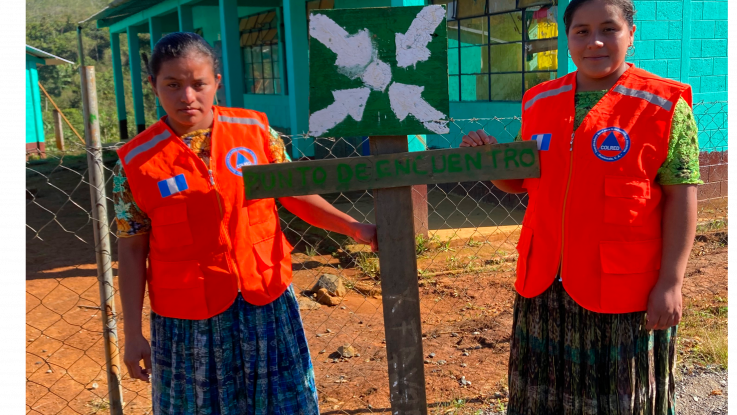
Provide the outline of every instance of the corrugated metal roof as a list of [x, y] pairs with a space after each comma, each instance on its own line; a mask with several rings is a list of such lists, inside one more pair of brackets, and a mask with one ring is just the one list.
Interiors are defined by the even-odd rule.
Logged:
[[26, 53], [44, 60], [46, 65], [71, 64], [73, 64], [73, 62], [67, 60], [33, 47], [26, 44]]

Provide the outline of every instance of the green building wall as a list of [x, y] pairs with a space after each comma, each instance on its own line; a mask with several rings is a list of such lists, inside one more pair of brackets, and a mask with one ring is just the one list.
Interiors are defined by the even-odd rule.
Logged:
[[42, 59], [26, 54], [26, 144], [37, 143], [44, 143], [45, 139], [44, 136], [40, 97], [40, 90], [38, 86], [38, 77], [37, 64], [45, 64]]
[[[681, 0], [635, 0], [636, 18], [635, 55], [628, 60], [644, 69], [659, 75], [691, 84], [694, 92], [694, 103], [727, 101], [727, 1]], [[282, 0], [277, 10], [282, 68], [282, 79], [286, 81], [280, 95], [243, 94], [243, 106], [265, 112], [271, 124], [280, 131], [294, 135], [305, 133], [308, 128], [307, 103], [309, 99], [309, 84], [305, 0]], [[504, 142], [512, 140], [519, 130], [519, 120], [481, 123], [477, 126], [465, 122], [451, 123], [451, 133], [444, 136], [428, 135], [417, 139], [410, 136], [410, 149], [455, 147], [460, 143], [461, 133], [473, 128], [484, 128]], [[725, 105], [695, 105], [696, 115], [710, 122], [700, 124], [700, 145], [703, 151], [722, 151], [727, 149], [726, 109]], [[520, 102], [457, 101], [451, 98], [450, 115], [455, 120], [477, 118], [511, 118], [520, 116]], [[192, 4], [193, 29], [201, 29], [206, 40], [217, 48], [222, 44], [218, 5], [199, 5]], [[430, 0], [335, 0], [335, 8], [379, 7], [429, 4]], [[569, 0], [558, 0], [559, 40], [559, 76], [577, 70], [567, 54], [567, 42], [563, 31], [562, 17]], [[292, 155], [314, 155], [312, 138], [296, 139]], [[272, 7], [236, 7], [240, 18], [276, 8]], [[458, 58], [449, 53], [449, 73], [458, 73]], [[471, 96], [477, 85], [470, 83], [461, 85], [463, 96]], [[225, 105], [223, 91], [218, 96], [221, 105]], [[242, 52], [238, 60], [243, 63]], [[478, 63], [482, 59], [470, 59]]]
[[702, 152], [727, 151], [727, 72], [728, 68], [727, 53], [728, 24], [727, 17], [728, 0], [714, 1], [692, 0], [666, 1], [639, 0], [635, 2], [636, 13], [635, 54], [629, 61], [644, 69], [658, 75], [692, 85], [695, 116], [699, 121], [699, 144]]

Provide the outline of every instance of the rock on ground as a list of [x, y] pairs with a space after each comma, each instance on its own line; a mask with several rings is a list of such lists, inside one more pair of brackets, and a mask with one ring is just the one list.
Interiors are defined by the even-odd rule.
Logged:
[[335, 306], [341, 303], [341, 297], [335, 297], [331, 296], [328, 290], [324, 288], [320, 288], [317, 292], [317, 301], [321, 304], [331, 306]]
[[354, 347], [349, 344], [346, 344], [339, 347], [338, 346], [337, 352], [344, 358], [351, 358], [355, 356], [356, 356], [356, 351]]
[[318, 309], [320, 308], [320, 304], [308, 297], [307, 297], [302, 296], [298, 298], [299, 309], [302, 310], [311, 310]]
[[331, 296], [336, 297], [342, 297], [346, 295], [347, 291], [345, 287], [342, 279], [338, 276], [331, 274], [322, 274], [316, 284], [312, 287], [311, 292], [315, 293], [319, 292], [319, 290], [324, 288]]

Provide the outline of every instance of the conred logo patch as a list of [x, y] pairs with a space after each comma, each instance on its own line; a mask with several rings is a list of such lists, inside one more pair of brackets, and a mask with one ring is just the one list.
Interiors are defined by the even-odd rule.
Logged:
[[626, 131], [617, 127], [608, 127], [597, 132], [592, 139], [592, 148], [595, 155], [600, 159], [604, 161], [611, 162], [621, 159], [630, 150], [630, 138]]
[[225, 157], [226, 165], [231, 172], [239, 176], [242, 176], [241, 167], [258, 164], [258, 160], [254, 151], [245, 147], [238, 147], [230, 150]]

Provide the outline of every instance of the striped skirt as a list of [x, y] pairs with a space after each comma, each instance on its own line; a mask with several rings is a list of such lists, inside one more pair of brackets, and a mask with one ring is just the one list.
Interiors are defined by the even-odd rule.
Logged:
[[223, 313], [205, 320], [187, 320], [151, 315], [151, 325], [153, 409], [155, 415], [266, 415], [319, 414], [313, 368], [294, 292], [291, 286], [282, 296], [266, 306], [255, 306], [247, 303], [240, 294], [233, 305]]
[[674, 371], [676, 359], [676, 327], [664, 330], [645, 330], [645, 312], [618, 314], [602, 314], [589, 311], [578, 305], [564, 290], [557, 278], [552, 286], [542, 294], [530, 299], [517, 295], [514, 307], [512, 337], [510, 342], [508, 415], [541, 415], [545, 414], [588, 415], [675, 415], [675, 394]]

